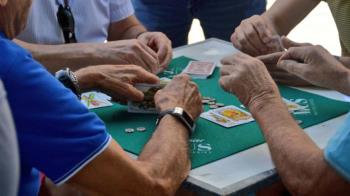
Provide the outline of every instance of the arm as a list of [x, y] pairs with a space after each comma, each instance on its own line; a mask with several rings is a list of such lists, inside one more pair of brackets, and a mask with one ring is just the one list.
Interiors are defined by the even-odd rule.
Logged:
[[349, 69], [350, 69], [350, 57], [342, 56], [337, 59], [343, 64], [343, 65]]
[[141, 34], [147, 31], [146, 29], [139, 21], [134, 15], [132, 15], [123, 20], [116, 22], [110, 24], [108, 36], [108, 41], [112, 41], [126, 39], [135, 39]]
[[[137, 160], [132, 159], [114, 142], [100, 155], [74, 176], [69, 182], [71, 185], [75, 186], [84, 192], [105, 195], [127, 194], [134, 195], [173, 195], [182, 182], [188, 174], [190, 168], [190, 164], [188, 152], [188, 133], [184, 125], [172, 116], [166, 115], [161, 121], [158, 127], [150, 140], [146, 145]], [[189, 82], [189, 78], [184, 76], [176, 76], [169, 85], [157, 93], [155, 97], [157, 108], [161, 111], [178, 106], [183, 108], [195, 119], [199, 116], [201, 109], [201, 100], [196, 86], [191, 82]]]
[[287, 35], [321, 0], [280, 0], [275, 2], [270, 9], [260, 16], [253, 16], [247, 19], [243, 20], [239, 26], [235, 30], [231, 37], [231, 41], [236, 48], [244, 52], [253, 56], [257, 56], [285, 50], [281, 42], [280, 36]]
[[262, 129], [278, 172], [289, 191], [294, 195], [341, 195], [346, 193], [350, 194], [350, 187], [348, 182], [335, 172], [326, 162], [323, 155], [323, 151], [315, 145], [315, 144], [295, 122], [295, 121], [290, 115], [280, 98], [267, 100], [263, 99], [264, 102], [254, 103], [249, 108], [254, 117]]
[[288, 112], [287, 108], [282, 101], [277, 87], [270, 76], [263, 63], [255, 58], [240, 53], [222, 60], [221, 77], [220, 82], [222, 87], [226, 90], [236, 95], [239, 99], [249, 110], [257, 121], [263, 132], [269, 147], [274, 162], [282, 180], [290, 192], [294, 195], [337, 195], [346, 193], [350, 194], [350, 187], [348, 182], [339, 175], [325, 162], [322, 150], [318, 148], [308, 136], [298, 126], [295, 121]]
[[269, 10], [264, 13], [263, 16], [269, 19], [273, 25], [276, 31], [280, 35], [286, 35], [299, 23], [322, 1], [320, 0], [277, 0], [272, 6]]

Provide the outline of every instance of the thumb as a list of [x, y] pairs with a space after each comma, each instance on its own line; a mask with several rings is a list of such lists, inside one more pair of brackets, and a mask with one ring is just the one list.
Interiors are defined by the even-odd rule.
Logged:
[[287, 49], [291, 48], [292, 47], [310, 46], [312, 46], [312, 44], [306, 43], [298, 43], [291, 40], [284, 36], [283, 35], [281, 39], [283, 47]]
[[133, 101], [141, 101], [144, 99], [144, 95], [143, 92], [140, 91], [130, 84], [125, 84], [124, 92], [122, 93], [124, 97], [128, 100]]

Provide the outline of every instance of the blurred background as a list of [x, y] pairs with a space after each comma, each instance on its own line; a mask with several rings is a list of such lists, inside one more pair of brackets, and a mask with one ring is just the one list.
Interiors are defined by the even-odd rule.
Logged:
[[[314, 44], [322, 45], [324, 47], [334, 55], [340, 55], [341, 51], [338, 33], [333, 19], [330, 11], [326, 3], [321, 2], [292, 32], [287, 36], [294, 41], [303, 42], [308, 42]], [[198, 20], [194, 20], [189, 36], [189, 43], [193, 43], [204, 40], [204, 36]], [[268, 8], [277, 0], [268, 0], [268, 4], [267, 8]], [[233, 28], [232, 32], [235, 30]]]

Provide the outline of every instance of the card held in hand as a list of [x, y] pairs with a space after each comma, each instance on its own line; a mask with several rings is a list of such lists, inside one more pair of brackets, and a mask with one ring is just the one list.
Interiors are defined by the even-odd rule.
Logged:
[[166, 78], [162, 78], [160, 83], [158, 84], [148, 84], [142, 83], [134, 85], [137, 89], [144, 93], [144, 100], [139, 102], [133, 101], [129, 101], [128, 104], [128, 112], [131, 113], [139, 113], [152, 114], [156, 114], [157, 112], [154, 100], [154, 97], [158, 90], [159, 90], [165, 87], [170, 81], [170, 80]]

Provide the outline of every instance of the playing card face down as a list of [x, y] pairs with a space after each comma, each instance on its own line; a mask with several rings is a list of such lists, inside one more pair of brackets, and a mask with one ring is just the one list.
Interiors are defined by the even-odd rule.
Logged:
[[211, 110], [202, 114], [201, 117], [225, 127], [231, 127], [236, 126], [254, 121], [251, 114], [235, 106], [228, 106], [220, 108], [212, 110]]
[[160, 84], [136, 84], [135, 87], [139, 90], [144, 93], [144, 100], [140, 102], [130, 101], [128, 103], [128, 112], [133, 113], [153, 113], [153, 114], [157, 113], [156, 106], [155, 107], [154, 97], [158, 90], [159, 90], [165, 87], [169, 82], [169, 80], [163, 80], [165, 79], [161, 80]]
[[182, 72], [188, 74], [193, 77], [191, 78], [201, 79], [205, 79], [212, 75], [214, 71], [216, 66], [214, 62], [195, 61], [190, 61], [186, 68]]

